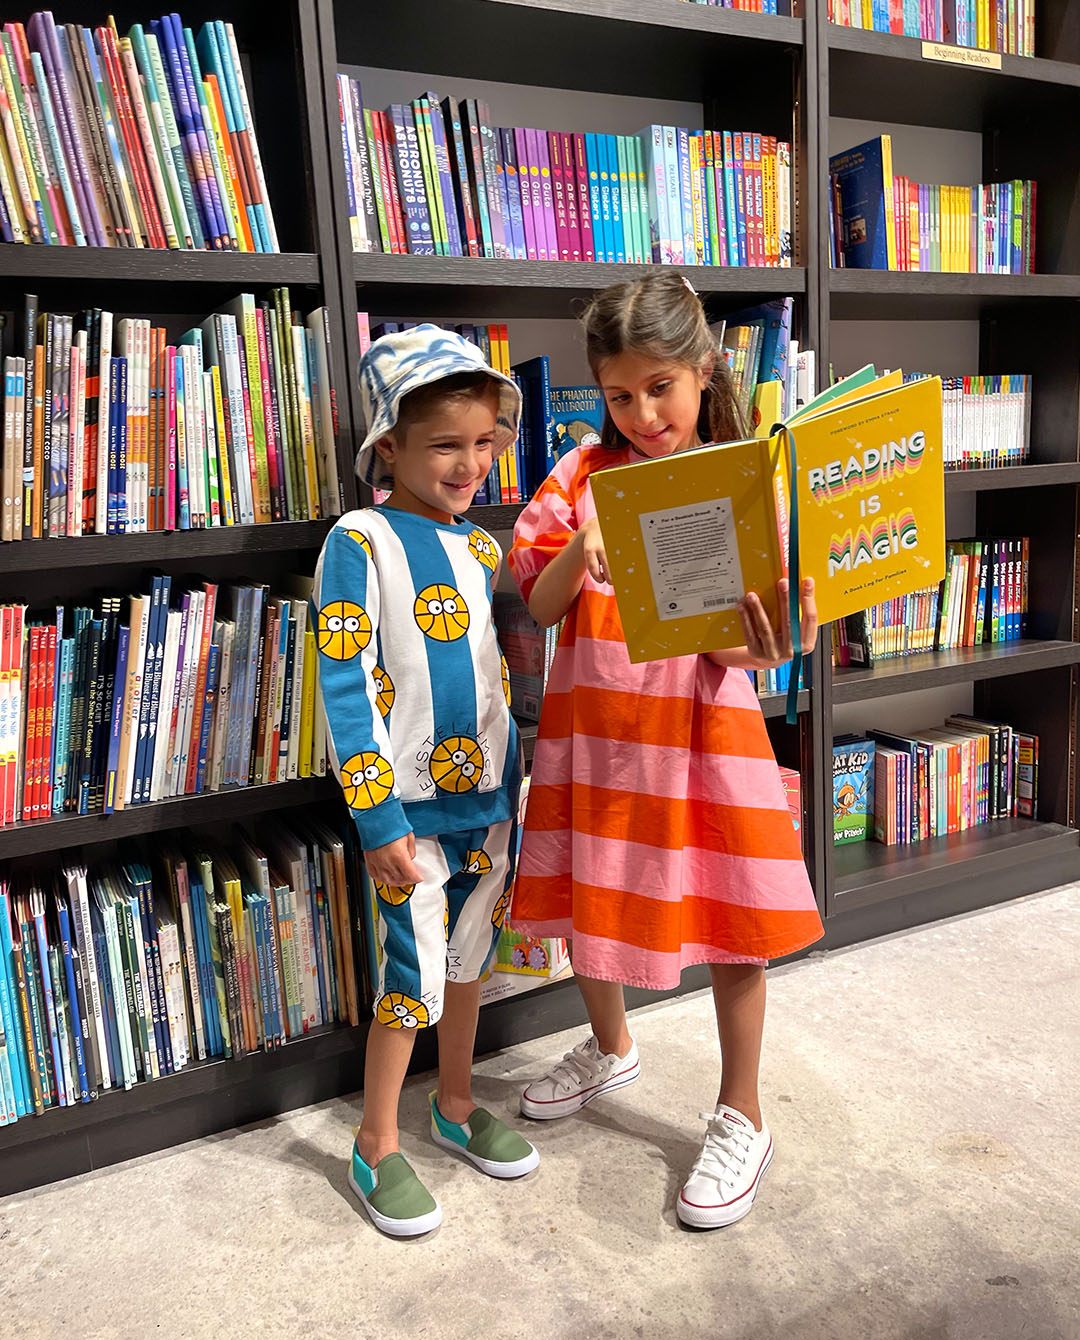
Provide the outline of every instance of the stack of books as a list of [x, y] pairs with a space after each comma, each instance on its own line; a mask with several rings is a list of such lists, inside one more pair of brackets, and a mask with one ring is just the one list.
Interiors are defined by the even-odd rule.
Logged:
[[308, 617], [311, 578], [294, 578], [288, 594], [272, 594], [266, 585], [180, 585], [167, 576], [155, 577], [142, 595], [102, 598], [94, 606], [57, 607], [51, 617], [29, 617], [26, 605], [0, 605], [0, 820], [4, 825], [66, 813], [110, 813], [128, 806], [224, 789], [326, 774], [326, 728], [318, 689], [316, 636]]
[[881, 270], [986, 274], [1030, 274], [1035, 272], [1036, 183], [1026, 179], [968, 186], [921, 184], [893, 173], [891, 137], [886, 134], [830, 158], [830, 242], [833, 268], [861, 268]]
[[1006, 725], [961, 714], [949, 717], [942, 728], [904, 735], [870, 731], [874, 745], [873, 838], [886, 845], [905, 845], [960, 832], [999, 819], [1014, 817], [1037, 818], [1038, 737]]
[[991, 3], [987, 0], [920, 0], [919, 5], [895, 0], [828, 0], [828, 18], [842, 26], [893, 34], [991, 52], [1024, 56], [1035, 56], [1035, 0], [1016, 0], [1012, 3]]
[[277, 252], [279, 247], [233, 24], [207, 21], [196, 36], [175, 13], [120, 34], [112, 17], [100, 27], [55, 23], [51, 11], [35, 12], [27, 25], [7, 23], [0, 38], [0, 119], [3, 150], [0, 154], [0, 235], [7, 242], [63, 245]]
[[0, 876], [0, 1124], [99, 1097], [101, 1093], [182, 1071], [193, 1062], [273, 1049], [333, 1022], [358, 1024], [366, 996], [365, 961], [357, 930], [362, 894], [356, 845], [317, 819], [298, 816], [234, 833], [227, 852], [184, 833], [148, 851], [133, 847], [112, 860], [67, 866], [55, 875]]
[[317, 308], [305, 319], [291, 308], [288, 289], [276, 289], [261, 303], [246, 292], [173, 342], [164, 326], [96, 308], [73, 315], [39, 312], [37, 296], [27, 295], [18, 321], [20, 354], [5, 356], [1, 539], [12, 540], [195, 529], [339, 515], [343, 503], [335, 446], [337, 426], [326, 307]]
[[940, 586], [918, 591], [833, 622], [833, 663], [839, 667], [870, 667], [876, 662], [914, 654], [1022, 640], [1027, 632], [1029, 555], [1029, 537], [1006, 539], [979, 539], [950, 541], [946, 548], [946, 576]]
[[497, 127], [486, 104], [470, 98], [457, 101], [430, 93], [380, 111], [366, 107], [358, 80], [339, 74], [337, 88], [353, 251], [511, 259], [789, 267], [792, 263], [791, 143], [763, 133], [651, 125], [636, 136]]

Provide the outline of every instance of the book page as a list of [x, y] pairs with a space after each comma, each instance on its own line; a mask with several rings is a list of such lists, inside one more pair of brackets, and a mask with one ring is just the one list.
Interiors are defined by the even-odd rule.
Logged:
[[744, 592], [734, 513], [730, 496], [640, 514], [641, 530], [659, 619], [668, 620], [734, 607]]

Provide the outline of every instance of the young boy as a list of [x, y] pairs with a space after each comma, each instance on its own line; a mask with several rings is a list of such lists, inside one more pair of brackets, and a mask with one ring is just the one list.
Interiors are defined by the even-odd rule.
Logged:
[[518, 1177], [536, 1168], [540, 1156], [530, 1143], [472, 1100], [471, 1077], [480, 988], [502, 925], [512, 881], [521, 757], [519, 734], [508, 707], [508, 677], [491, 618], [491, 591], [502, 552], [489, 534], [462, 518], [493, 463], [516, 439], [522, 399], [515, 383], [488, 367], [477, 347], [451, 332], [425, 325], [375, 341], [361, 362], [358, 376], [369, 432], [357, 456], [357, 473], [366, 484], [393, 489], [385, 505], [345, 514], [328, 535], [319, 560], [314, 589], [321, 682], [336, 770], [364, 846], [366, 865], [378, 897], [382, 960], [374, 1021], [367, 1042], [363, 1119], [354, 1144], [349, 1182], [375, 1224], [387, 1234], [404, 1237], [431, 1231], [441, 1222], [441, 1209], [399, 1151], [396, 1115], [416, 1031], [439, 1022], [439, 1082], [431, 1098], [431, 1136], [494, 1178]]

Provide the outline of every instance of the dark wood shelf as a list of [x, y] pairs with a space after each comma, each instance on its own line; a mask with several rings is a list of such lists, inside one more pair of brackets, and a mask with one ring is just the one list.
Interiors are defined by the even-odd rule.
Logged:
[[286, 284], [316, 284], [320, 282], [320, 257], [312, 253], [250, 253], [60, 246], [35, 246], [0, 243], [0, 279], [30, 281], [39, 279], [150, 283], [164, 286], [181, 283], [243, 287]]
[[285, 807], [295, 807], [332, 798], [339, 793], [338, 783], [331, 776], [224, 790], [129, 807], [109, 815], [63, 815], [34, 822], [25, 821], [0, 830], [0, 861], [69, 849], [80, 845], [163, 831], [184, 826], [235, 820]]
[[221, 555], [252, 555], [320, 547], [334, 520], [321, 520], [308, 522], [286, 522], [142, 534], [19, 541], [0, 547], [0, 572], [40, 572], [48, 570], [115, 565], [157, 564], [177, 559], [198, 559]]
[[1025, 110], [1047, 113], [1053, 107], [1064, 107], [1080, 87], [1080, 66], [1066, 62], [1002, 55], [1000, 71], [924, 58], [920, 39], [849, 28], [831, 23], [826, 25], [830, 61], [829, 108], [831, 115], [966, 130], [981, 130], [1009, 110], [1014, 118]]
[[1021, 674], [1080, 663], [1080, 642], [1027, 640], [1018, 642], [919, 654], [882, 662], [869, 670], [833, 669], [832, 697], [835, 703], [850, 703], [954, 684]]
[[1048, 464], [1029, 464], [997, 468], [973, 469], [947, 472], [945, 477], [946, 495], [974, 493], [990, 490], [1021, 489], [1080, 483], [1080, 461]]
[[1047, 858], [1056, 859], [1080, 849], [1080, 831], [1063, 825], [1016, 818], [981, 825], [963, 832], [912, 845], [887, 847], [876, 842], [851, 843], [834, 849], [834, 910], [839, 912], [872, 902], [918, 892], [935, 885], [968, 881]]
[[[787, 693], [783, 692], [760, 695], [760, 701], [763, 715], [767, 719], [782, 718], [786, 715]], [[809, 710], [810, 704], [810, 691], [803, 689], [798, 693], [798, 712], [803, 713]]]
[[514, 504], [483, 504], [475, 506], [467, 513], [467, 517], [490, 532], [512, 530], [526, 503], [516, 503]]
[[[468, 317], [470, 312], [495, 317], [566, 317], [572, 315], [571, 303], [588, 298], [595, 290], [651, 272], [651, 265], [490, 259], [358, 253], [352, 257], [360, 308], [376, 314]], [[773, 296], [803, 293], [806, 289], [806, 270], [800, 267], [787, 268], [682, 266], [702, 297], [731, 298], [740, 304]]]
[[388, 23], [384, 7], [375, 0], [334, 4], [335, 33], [340, 63], [489, 80], [494, 69], [502, 69], [505, 78], [519, 84], [584, 90], [590, 92], [690, 100], [715, 74], [717, 64], [752, 60], [771, 75], [791, 66], [791, 53], [804, 47], [803, 19], [755, 14], [708, 6], [685, 6], [672, 0], [443, 0], [435, 7], [426, 0], [394, 0], [394, 22]]
[[1074, 301], [1080, 297], [1080, 275], [992, 275], [915, 272], [831, 268], [827, 272], [832, 319], [974, 319], [1007, 305], [1059, 299]]

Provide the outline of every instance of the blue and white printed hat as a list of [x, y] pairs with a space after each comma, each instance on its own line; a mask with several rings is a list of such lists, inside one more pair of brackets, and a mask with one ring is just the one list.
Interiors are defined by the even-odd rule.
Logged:
[[360, 360], [358, 372], [362, 411], [369, 430], [358, 451], [355, 466], [358, 477], [371, 487], [383, 487], [389, 479], [375, 443], [394, 429], [403, 397], [416, 389], [459, 373], [482, 371], [487, 373], [499, 387], [499, 403], [492, 459], [496, 459], [517, 440], [522, 404], [521, 393], [512, 379], [492, 369], [477, 346], [456, 333], [427, 323], [377, 339]]

